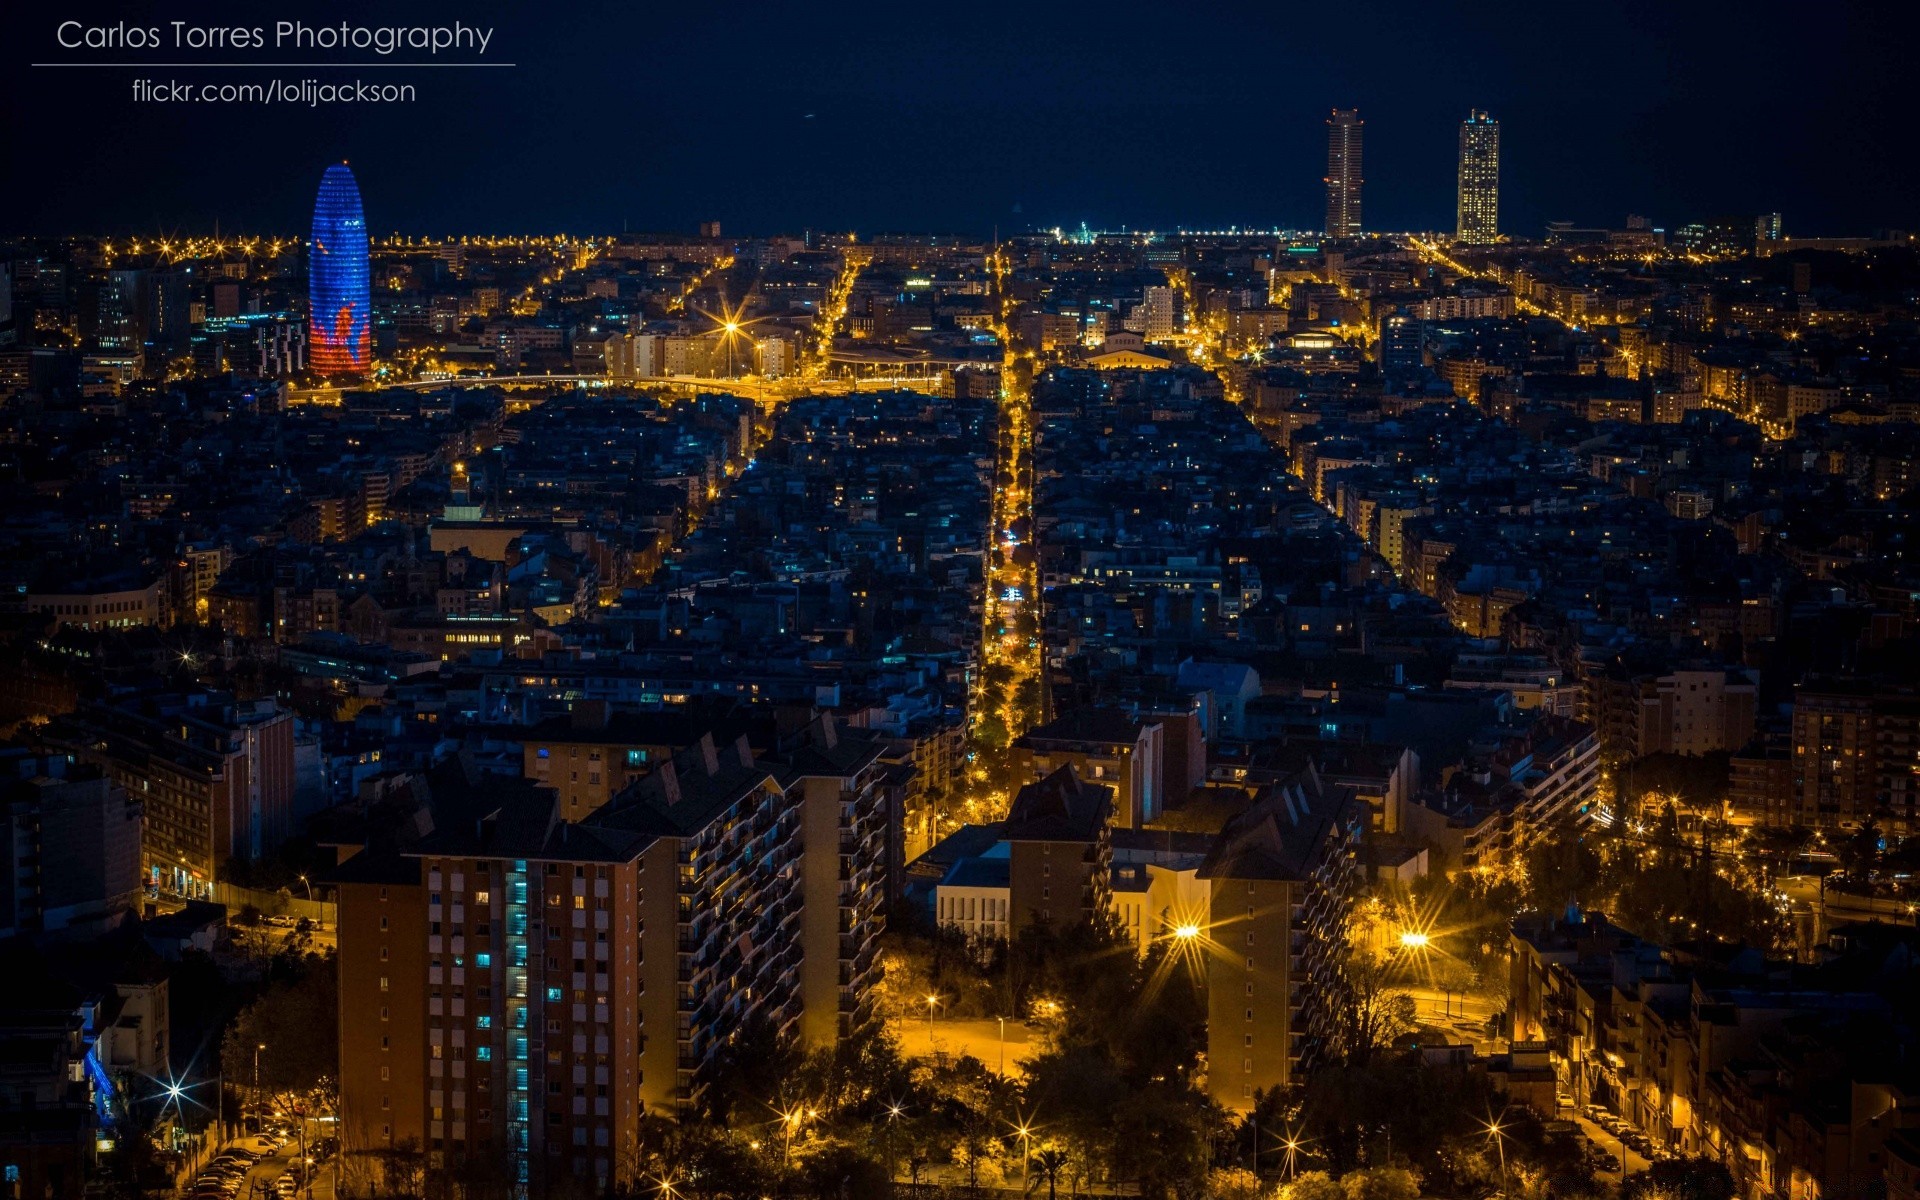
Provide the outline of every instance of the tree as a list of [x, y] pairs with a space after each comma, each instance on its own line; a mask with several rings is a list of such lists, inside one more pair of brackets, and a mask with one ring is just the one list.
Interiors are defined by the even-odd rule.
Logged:
[[1215, 1136], [1225, 1123], [1219, 1111], [1187, 1083], [1170, 1080], [1152, 1080], [1132, 1088], [1112, 1113], [1112, 1164], [1119, 1177], [1137, 1179], [1141, 1196], [1198, 1196], [1206, 1175]]
[[1875, 818], [1870, 817], [1840, 844], [1837, 853], [1846, 883], [1861, 889], [1869, 889], [1879, 866], [1882, 850], [1882, 834]]
[[1346, 1200], [1418, 1200], [1420, 1193], [1419, 1183], [1412, 1173], [1403, 1168], [1388, 1166], [1381, 1166], [1350, 1172], [1339, 1181]]
[[1030, 1169], [1047, 1183], [1049, 1200], [1055, 1200], [1058, 1180], [1066, 1167], [1069, 1157], [1065, 1151], [1057, 1147], [1049, 1146], [1034, 1152], [1029, 1161]]
[[370, 1152], [378, 1164], [382, 1188], [381, 1195], [399, 1200], [412, 1200], [426, 1195], [426, 1156], [416, 1138], [404, 1138], [389, 1147]]
[[701, 1117], [718, 1125], [727, 1125], [736, 1114], [746, 1114], [757, 1120], [766, 1112], [784, 1107], [780, 1102], [804, 1063], [805, 1055], [790, 1037], [784, 1037], [764, 1015], [757, 1014], [745, 1023], [718, 1056], [713, 1084], [703, 1092]]
[[1377, 1053], [1416, 1027], [1416, 1008], [1411, 996], [1390, 986], [1391, 972], [1386, 958], [1351, 946], [1345, 952], [1344, 974], [1348, 985], [1335, 999], [1334, 1012], [1341, 1051], [1349, 1064], [1364, 1065]]
[[1653, 1163], [1648, 1170], [1629, 1177], [1622, 1189], [1622, 1200], [1650, 1200], [1653, 1196], [1665, 1200], [1726, 1200], [1737, 1192], [1729, 1169], [1717, 1160], [1705, 1156], [1667, 1160]]
[[257, 1077], [258, 1101], [270, 1100], [289, 1108], [309, 1097], [323, 1106], [330, 1104], [339, 1063], [337, 970], [334, 958], [308, 957], [308, 968], [302, 977], [274, 981], [236, 1017], [221, 1043], [221, 1063], [228, 1082], [251, 1092]]
[[1259, 1181], [1252, 1171], [1241, 1168], [1214, 1168], [1208, 1172], [1205, 1191], [1210, 1200], [1259, 1200], [1261, 1192]]
[[1345, 1190], [1325, 1171], [1314, 1171], [1299, 1175], [1283, 1188], [1281, 1194], [1282, 1200], [1346, 1200]]
[[799, 1173], [808, 1191], [821, 1200], [851, 1200], [887, 1194], [891, 1186], [884, 1167], [848, 1142], [836, 1138], [811, 1142], [800, 1162]]
[[1005, 749], [1011, 741], [1011, 736], [1005, 721], [997, 712], [989, 711], [980, 717], [975, 727], [974, 734], [976, 740], [983, 749], [992, 753], [997, 753]]
[[1539, 828], [1527, 826], [1516, 839], [1515, 857], [1523, 863], [1525, 872], [1524, 902], [1539, 911], [1559, 912], [1570, 902], [1585, 903], [1591, 899], [1600, 880], [1604, 863], [1596, 846], [1586, 838], [1558, 828]]

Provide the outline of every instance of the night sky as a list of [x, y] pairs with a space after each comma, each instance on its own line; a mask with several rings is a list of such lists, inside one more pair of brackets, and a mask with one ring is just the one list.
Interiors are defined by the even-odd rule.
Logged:
[[[709, 217], [740, 233], [829, 228], [979, 232], [1062, 225], [1116, 228], [1320, 225], [1326, 110], [1356, 105], [1366, 120], [1366, 228], [1451, 229], [1457, 123], [1471, 107], [1488, 108], [1503, 124], [1502, 231], [1537, 237], [1548, 219], [1619, 225], [1630, 211], [1669, 227], [1726, 213], [1782, 211], [1789, 236], [1920, 228], [1916, 20], [1905, 3], [1470, 3], [968, 3], [624, 3], [212, 2], [106, 5], [0, 4], [6, 186], [0, 189], [0, 232], [303, 231], [324, 164], [352, 161], [375, 233], [685, 230]], [[278, 71], [283, 76], [415, 83], [417, 104], [321, 111], [229, 105], [135, 105], [133, 77], [264, 81], [270, 71], [27, 69], [27, 62], [89, 56], [54, 46], [57, 20], [215, 23], [228, 20], [494, 25], [490, 59], [518, 62], [513, 70]]]

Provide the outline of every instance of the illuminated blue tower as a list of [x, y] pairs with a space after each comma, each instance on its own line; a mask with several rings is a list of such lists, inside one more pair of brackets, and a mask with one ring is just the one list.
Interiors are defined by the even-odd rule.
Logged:
[[314, 371], [323, 376], [350, 376], [364, 373], [370, 364], [371, 320], [369, 241], [361, 199], [354, 176], [345, 162], [329, 167], [323, 176], [314, 210], [310, 256], [310, 322], [309, 361]]

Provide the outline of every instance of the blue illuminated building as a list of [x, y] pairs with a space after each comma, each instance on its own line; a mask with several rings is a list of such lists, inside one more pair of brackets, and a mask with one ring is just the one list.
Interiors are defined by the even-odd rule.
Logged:
[[355, 176], [344, 162], [327, 168], [315, 204], [310, 251], [310, 321], [309, 360], [314, 372], [324, 376], [351, 376], [365, 373], [371, 358], [371, 304], [369, 244], [365, 218]]

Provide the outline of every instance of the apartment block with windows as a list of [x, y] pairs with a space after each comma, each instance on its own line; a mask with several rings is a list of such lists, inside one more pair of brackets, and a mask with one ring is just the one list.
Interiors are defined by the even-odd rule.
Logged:
[[1341, 954], [1350, 904], [1363, 882], [1358, 852], [1367, 824], [1367, 809], [1345, 788], [1329, 784], [1309, 765], [1292, 779], [1267, 786], [1250, 807], [1227, 823], [1197, 873], [1211, 891], [1204, 931], [1208, 977], [1208, 1088], [1216, 1101], [1232, 1111], [1250, 1111], [1259, 1092], [1290, 1085], [1335, 1047], [1338, 1035], [1333, 1019], [1343, 981]]
[[383, 864], [370, 849], [341, 868], [342, 1112], [347, 1149], [376, 1152], [415, 1140], [433, 1165], [501, 1164], [508, 1182], [536, 1191], [566, 1184], [603, 1190], [618, 1180], [643, 1114], [680, 1112], [698, 1101], [728, 1043], [742, 1030], [763, 1023], [777, 1033], [829, 1045], [868, 1020], [884, 855], [876, 745], [816, 723], [764, 761], [741, 738], [724, 747], [705, 735], [579, 821], [566, 821], [557, 792], [527, 780], [492, 780], [436, 818], [436, 831]]

